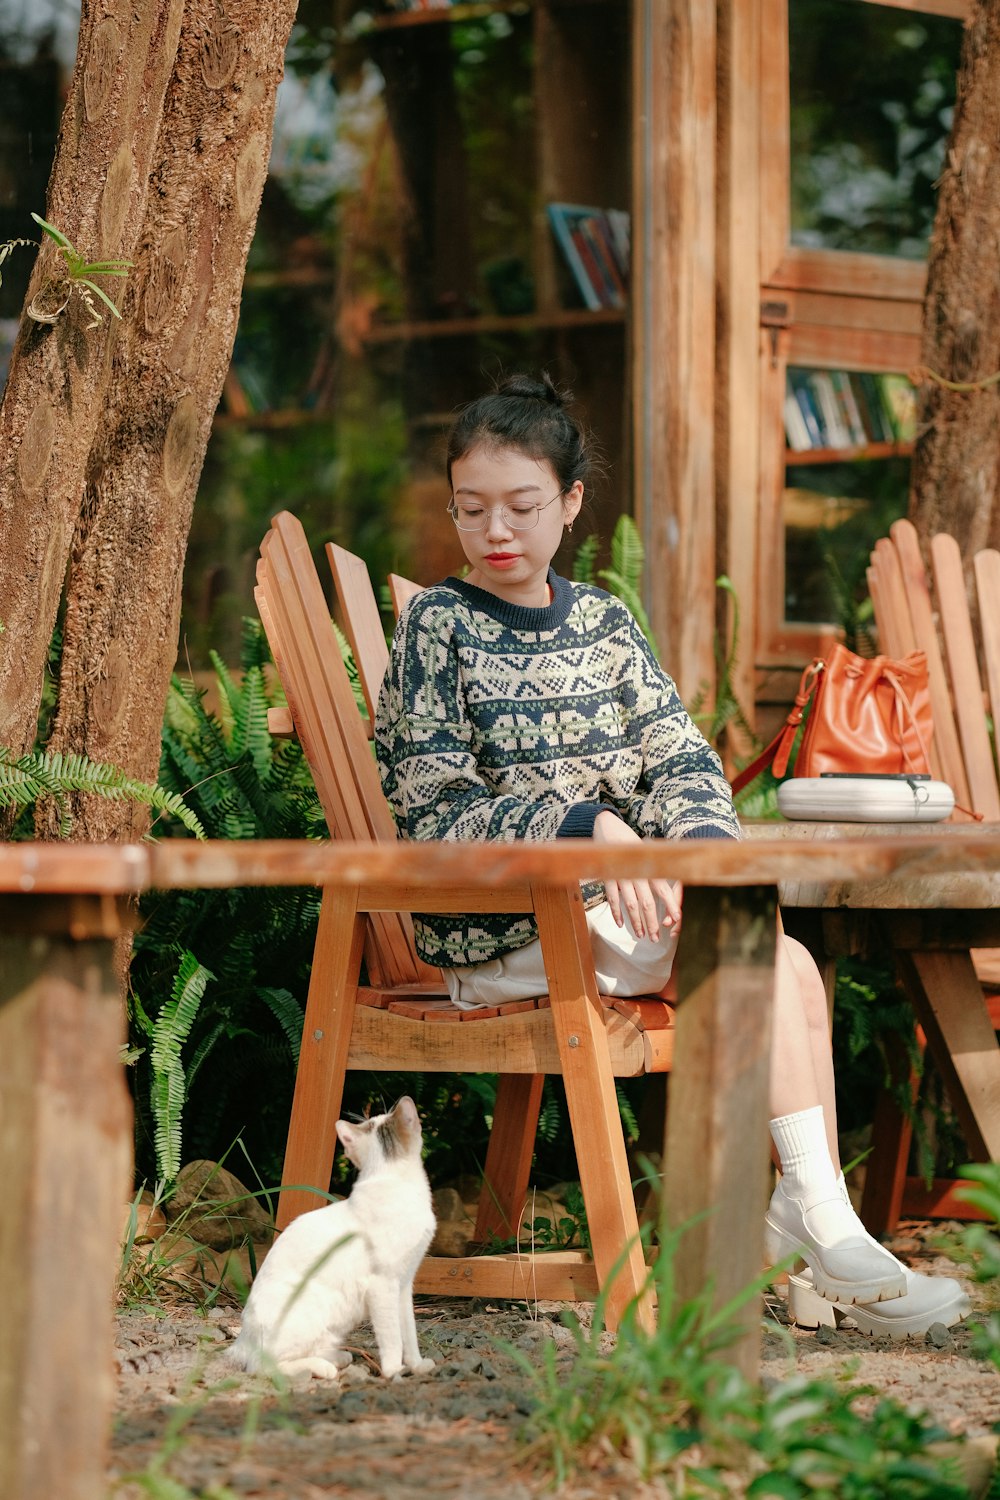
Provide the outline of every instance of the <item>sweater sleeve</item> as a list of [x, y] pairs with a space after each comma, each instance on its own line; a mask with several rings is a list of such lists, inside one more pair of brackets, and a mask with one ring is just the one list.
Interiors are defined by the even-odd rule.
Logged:
[[471, 726], [466, 712], [453, 629], [454, 612], [441, 604], [430, 604], [418, 594], [400, 617], [393, 639], [389, 666], [376, 711], [375, 746], [384, 791], [401, 834], [415, 840], [489, 841], [546, 840], [561, 836], [589, 837], [601, 805], [581, 802], [570, 806], [508, 791], [499, 795], [487, 784], [473, 750]]
[[631, 614], [626, 624], [631, 638], [631, 654], [634, 670], [632, 682], [623, 686], [623, 700], [626, 707], [628, 738], [641, 749], [642, 772], [634, 793], [618, 805], [618, 812], [642, 837], [679, 838], [741, 838], [740, 825], [719, 756], [702, 735], [681, 702], [674, 683], [657, 662]]

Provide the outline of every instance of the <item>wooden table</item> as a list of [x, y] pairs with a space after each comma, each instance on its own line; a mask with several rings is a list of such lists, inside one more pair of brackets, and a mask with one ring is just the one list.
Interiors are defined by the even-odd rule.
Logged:
[[[581, 876], [667, 875], [685, 882], [685, 957], [679, 969], [680, 1011], [666, 1163], [670, 1218], [677, 1223], [703, 1216], [683, 1240], [676, 1276], [682, 1298], [710, 1281], [722, 1301], [760, 1271], [767, 1172], [767, 1083], [777, 890], [792, 904], [811, 910], [899, 912], [894, 941], [905, 942], [907, 913], [920, 942], [905, 951], [921, 956], [932, 927], [947, 954], [956, 952], [965, 920], [976, 925], [976, 941], [1000, 942], [1000, 832], [934, 830], [901, 838], [857, 837], [823, 839], [758, 835], [743, 843], [702, 841], [609, 848], [573, 840], [547, 845], [486, 846], [167, 842], [133, 847], [19, 844], [0, 846], [0, 1162], [6, 1208], [0, 1220], [0, 1283], [9, 1289], [0, 1367], [0, 1493], [8, 1500], [100, 1500], [112, 1401], [112, 1294], [131, 1160], [130, 1112], [118, 1054], [125, 1023], [114, 967], [114, 940], [130, 923], [129, 901], [146, 889], [309, 884], [358, 887], [374, 902], [428, 889], [456, 891], [477, 887], [565, 886]], [[757, 1369], [758, 1310], [749, 1307], [733, 1358], [747, 1370]]]
[[[781, 882], [781, 899], [786, 929], [800, 935], [818, 956], [893, 957], [902, 983], [943, 1081], [972, 1159], [980, 1161], [1000, 1160], [1000, 1063], [994, 1026], [970, 950], [995, 949], [1000, 942], [1000, 872], [986, 866], [901, 878], [889, 874], [864, 882], [791, 879]], [[945, 1217], [960, 1210], [948, 1181], [937, 1182], [928, 1189], [920, 1178], [906, 1178], [905, 1163], [911, 1132], [895, 1102], [886, 1094], [878, 1102], [874, 1135], [878, 1147], [869, 1161], [861, 1212], [870, 1231], [878, 1235], [895, 1228], [905, 1190], [908, 1214]], [[874, 842], [889, 837], [925, 838], [921, 825], [848, 825], [791, 823], [750, 828], [751, 838], [780, 838], [795, 844], [837, 841], [845, 836]], [[968, 839], [970, 825], [940, 824], [932, 835], [947, 845]], [[897, 1154], [881, 1148], [892, 1135], [897, 1139]], [[988, 841], [993, 835], [981, 827], [972, 834]], [[909, 1062], [900, 1047], [900, 1065], [908, 1070]]]

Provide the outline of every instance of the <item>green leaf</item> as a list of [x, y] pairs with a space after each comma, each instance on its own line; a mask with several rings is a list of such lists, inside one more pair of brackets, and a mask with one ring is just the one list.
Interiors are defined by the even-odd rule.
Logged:
[[644, 565], [644, 549], [640, 534], [632, 517], [623, 513], [618, 519], [612, 534], [611, 545], [612, 568], [620, 577], [625, 588], [635, 593], [641, 588]]
[[599, 544], [599, 539], [596, 534], [591, 534], [582, 541], [576, 550], [571, 569], [571, 577], [575, 582], [594, 583], [596, 561]]
[[106, 293], [91, 280], [83, 276], [78, 276], [77, 279], [91, 291], [98, 296], [116, 318], [120, 319], [121, 315], [118, 308]]
[[31, 217], [42, 229], [48, 235], [63, 249], [75, 254], [74, 248], [66, 236], [53, 225], [46, 221], [36, 213], [32, 212]]

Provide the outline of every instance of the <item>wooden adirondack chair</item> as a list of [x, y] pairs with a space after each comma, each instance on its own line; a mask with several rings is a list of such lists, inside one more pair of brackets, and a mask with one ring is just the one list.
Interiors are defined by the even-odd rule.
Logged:
[[[613, 1001], [598, 995], [579, 891], [536, 888], [532, 893], [550, 988], [548, 996], [481, 1011], [457, 1011], [443, 993], [439, 974], [418, 960], [408, 914], [386, 909], [379, 891], [328, 892], [322, 900], [279, 1204], [278, 1227], [323, 1201], [313, 1192], [329, 1186], [346, 1069], [490, 1072], [500, 1076], [475, 1239], [516, 1233], [526, 1195], [544, 1074], [562, 1073], [593, 1250], [593, 1261], [575, 1251], [425, 1260], [416, 1284], [424, 1292], [512, 1297], [591, 1298], [613, 1278], [607, 1312], [613, 1324], [644, 1285], [646, 1274], [613, 1078], [668, 1070], [673, 1052], [673, 1008], [659, 998]], [[256, 599], [288, 703], [291, 723], [303, 746], [334, 838], [395, 841], [395, 827], [381, 788], [369, 740], [332, 630], [330, 614], [302, 527], [292, 515], [280, 513], [262, 543]], [[370, 712], [388, 660], [378, 609], [364, 563], [332, 545], [328, 554]], [[410, 910], [507, 911], [504, 893], [465, 890], [437, 897], [414, 889]], [[289, 715], [277, 711], [271, 727], [287, 730]], [[363, 950], [368, 982], [359, 982]], [[648, 1322], [652, 1313], [644, 1303], [639, 1314]]]
[[[986, 712], [1000, 724], [1000, 553], [990, 548], [975, 555], [974, 564], [983, 668], [981, 672], [960, 550], [954, 538], [942, 532], [930, 541], [931, 579], [926, 572], [916, 528], [906, 519], [893, 523], [889, 536], [876, 542], [867, 576], [882, 651], [897, 658], [919, 648], [927, 653], [934, 726], [931, 760], [933, 773], [952, 787], [956, 800], [955, 820], [966, 820], [975, 812], [991, 823], [1000, 821], [1000, 790]], [[1000, 1027], [1000, 950], [975, 949], [936, 957], [936, 974], [913, 973], [908, 984], [922, 1025], [917, 1032], [921, 1047], [929, 1043], [950, 1093], [973, 1156], [984, 1161], [988, 1155], [969, 1112], [955, 1058], [964, 1053], [967, 1058], [989, 1042], [982, 1023], [984, 1005], [994, 1031]], [[971, 1209], [953, 1196], [954, 1183], [940, 1178], [928, 1192], [922, 1178], [905, 1175], [913, 1128], [888, 1091], [878, 1102], [874, 1132], [875, 1146], [866, 1177], [862, 1217], [872, 1233], [894, 1229], [901, 1212], [924, 1217], [971, 1217]], [[944, 1006], [940, 1016], [929, 1016], [925, 992], [931, 981]]]

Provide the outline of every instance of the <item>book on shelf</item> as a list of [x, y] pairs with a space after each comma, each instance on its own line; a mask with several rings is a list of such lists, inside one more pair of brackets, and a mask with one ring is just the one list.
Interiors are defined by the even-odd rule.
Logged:
[[862, 372], [854, 377], [856, 386], [861, 395], [861, 409], [863, 421], [869, 434], [869, 441], [875, 443], [891, 442], [894, 438], [885, 406], [878, 377], [870, 372]]
[[826, 370], [814, 370], [807, 375], [806, 382], [813, 393], [820, 427], [825, 440], [824, 446], [839, 449], [852, 447], [851, 437], [841, 416], [836, 397], [830, 372]]
[[783, 412], [787, 446], [793, 453], [814, 449], [846, 450], [913, 441], [916, 425], [915, 393], [906, 375], [788, 367]]
[[817, 414], [813, 404], [813, 398], [806, 385], [805, 373], [797, 370], [789, 369], [787, 375], [787, 389], [794, 399], [800, 413], [809, 440], [806, 446], [810, 448], [824, 447], [822, 434]]
[[565, 203], [549, 203], [547, 212], [554, 235], [585, 306], [592, 311], [608, 308], [623, 309], [627, 305], [629, 267], [628, 262], [629, 227], [628, 215], [622, 211]]
[[794, 393], [789, 388], [784, 399], [784, 422], [787, 444], [790, 449], [797, 452], [809, 450], [813, 445], [803, 412]]
[[841, 370], [834, 370], [829, 372], [838, 407], [852, 446], [863, 446], [869, 441], [863, 424], [849, 374]]

